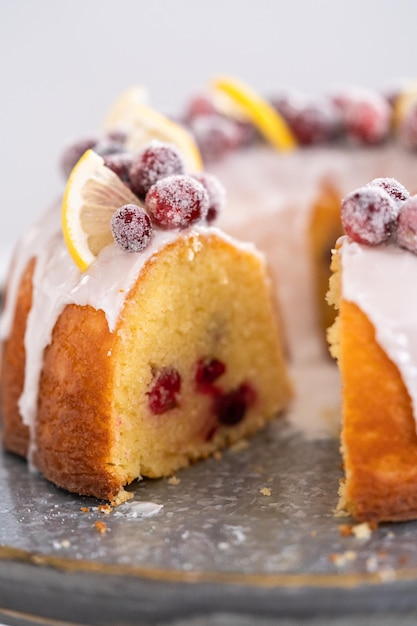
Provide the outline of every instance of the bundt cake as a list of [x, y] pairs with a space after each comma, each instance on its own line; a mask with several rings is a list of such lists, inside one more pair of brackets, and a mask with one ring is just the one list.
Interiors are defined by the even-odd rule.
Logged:
[[[291, 393], [283, 351], [295, 389], [294, 406], [308, 406], [308, 423], [330, 407], [314, 405], [318, 383], [328, 393], [339, 393], [336, 366], [328, 359], [324, 329], [333, 323], [334, 313], [325, 301], [331, 249], [346, 228], [334, 254], [331, 302], [341, 310], [330, 332], [333, 354], [338, 356], [343, 385], [343, 448], [346, 476], [342, 505], [359, 520], [404, 519], [417, 516], [413, 498], [414, 465], [412, 458], [415, 433], [410, 382], [402, 368], [410, 353], [394, 356], [379, 337], [386, 320], [365, 305], [348, 283], [355, 260], [378, 256], [414, 259], [404, 242], [410, 234], [397, 213], [388, 226], [382, 221], [386, 239], [377, 245], [354, 237], [355, 203], [348, 191], [373, 179], [365, 194], [381, 193], [386, 204], [406, 207], [406, 189], [397, 183], [381, 183], [382, 177], [395, 177], [415, 193], [417, 92], [413, 84], [387, 95], [367, 90], [341, 89], [317, 100], [286, 92], [266, 100], [236, 80], [220, 78], [190, 101], [176, 123], [150, 107], [143, 89], [131, 89], [120, 97], [107, 115], [101, 133], [70, 143], [60, 162], [67, 181], [60, 222], [60, 202], [44, 215], [21, 241], [12, 261], [2, 321], [3, 352], [2, 369], [3, 437], [6, 448], [26, 457], [49, 479], [68, 490], [121, 502], [127, 495], [124, 486], [139, 476], [162, 476], [253, 432], [287, 406]], [[375, 375], [386, 390], [386, 398], [375, 394]], [[221, 210], [227, 188], [227, 210]], [[252, 241], [257, 249], [237, 242]]]
[[346, 476], [341, 486], [339, 507], [359, 520], [380, 522], [412, 519], [417, 517], [417, 436], [416, 431], [417, 373], [417, 326], [415, 320], [416, 292], [413, 277], [417, 270], [417, 196], [410, 196], [405, 188], [394, 179], [378, 179], [350, 193], [343, 201], [341, 215], [346, 234], [338, 240], [332, 263], [333, 273], [328, 299], [338, 308], [338, 318], [329, 332], [332, 353], [338, 360], [342, 382], [342, 451]]
[[77, 163], [68, 180], [62, 206], [55, 204], [32, 228], [16, 249], [7, 286], [2, 322], [3, 346], [1, 381], [4, 447], [27, 458], [47, 479], [70, 491], [120, 503], [129, 496], [124, 486], [140, 476], [161, 477], [256, 431], [285, 408], [291, 393], [284, 362], [269, 277], [263, 257], [250, 245], [241, 244], [211, 225], [221, 202], [221, 186], [206, 173], [185, 174], [182, 154], [171, 145], [155, 141], [131, 158], [128, 183], [124, 183], [120, 158], [105, 159], [89, 149]]

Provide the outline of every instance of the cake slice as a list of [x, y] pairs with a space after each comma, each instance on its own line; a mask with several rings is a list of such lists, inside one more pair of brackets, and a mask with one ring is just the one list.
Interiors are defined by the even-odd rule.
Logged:
[[342, 203], [342, 220], [347, 234], [339, 239], [333, 255], [329, 299], [338, 309], [339, 315], [329, 334], [332, 354], [337, 358], [342, 378], [342, 432], [341, 445], [346, 479], [341, 484], [339, 509], [346, 511], [358, 520], [381, 522], [413, 519], [417, 517], [417, 324], [416, 320], [417, 290], [414, 278], [417, 274], [417, 197], [408, 197], [408, 192], [395, 181], [385, 179], [371, 182], [368, 186], [352, 192]]
[[[132, 192], [101, 159], [90, 154], [83, 157], [68, 184], [63, 205], [65, 240], [61, 229], [60, 206], [55, 206], [36, 223], [17, 248], [8, 283], [2, 329], [4, 339], [1, 382], [4, 444], [7, 449], [24, 456], [52, 482], [72, 492], [120, 502], [129, 496], [123, 487], [141, 476], [162, 477], [258, 430], [287, 406], [291, 393], [284, 362], [267, 268], [263, 257], [252, 247], [231, 239], [209, 223], [210, 197], [203, 184], [185, 174], [157, 177], [146, 193], [146, 199], [115, 209], [100, 234], [90, 232], [96, 227], [95, 211], [107, 212], [109, 199], [132, 198]], [[88, 164], [97, 167], [90, 179], [82, 177], [83, 187], [79, 195], [77, 183]], [[75, 217], [89, 216], [80, 232], [69, 229]], [[91, 202], [91, 211], [79, 210], [71, 203], [90, 202], [92, 193], [98, 204]]]

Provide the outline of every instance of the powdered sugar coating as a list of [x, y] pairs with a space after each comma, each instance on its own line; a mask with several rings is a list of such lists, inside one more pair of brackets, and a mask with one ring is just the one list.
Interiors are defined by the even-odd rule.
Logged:
[[208, 194], [204, 187], [194, 177], [183, 175], [177, 175], [164, 178], [153, 185], [147, 194], [145, 204], [153, 222], [162, 228], [167, 229], [184, 228], [198, 221], [206, 218], [209, 206], [209, 199]]
[[397, 205], [401, 207], [402, 203], [410, 196], [409, 191], [398, 181], [394, 178], [388, 177], [382, 178], [376, 178], [371, 181], [367, 186], [374, 186], [379, 187], [383, 189], [396, 201]]
[[397, 235], [397, 243], [402, 247], [403, 247], [417, 255], [417, 194], [407, 199], [403, 204], [398, 218]]
[[206, 172], [200, 172], [192, 175], [197, 181], [201, 183], [208, 193], [209, 201], [209, 206], [206, 218], [208, 223], [213, 222], [224, 208], [226, 200], [226, 191], [219, 179], [215, 176]]
[[127, 204], [116, 210], [111, 219], [111, 228], [114, 239], [121, 249], [127, 252], [139, 252], [145, 249], [150, 242], [152, 235], [152, 224], [148, 215], [143, 208], [133, 204]]
[[134, 157], [130, 170], [130, 180], [133, 190], [139, 197], [144, 198], [151, 187], [160, 180], [168, 176], [182, 174], [185, 172], [185, 167], [184, 160], [174, 145], [154, 140], [142, 151]]
[[395, 230], [396, 222], [398, 216], [399, 208], [395, 201], [383, 188], [376, 186], [366, 186], [352, 192], [342, 201], [341, 214], [342, 223], [346, 233], [355, 241], [362, 244], [377, 245], [389, 239]]

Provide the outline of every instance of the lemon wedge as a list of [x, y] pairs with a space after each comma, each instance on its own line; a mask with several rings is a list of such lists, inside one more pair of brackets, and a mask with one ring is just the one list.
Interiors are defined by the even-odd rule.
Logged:
[[191, 172], [200, 171], [203, 167], [201, 155], [194, 138], [187, 130], [148, 105], [143, 95], [141, 88], [132, 88], [120, 96], [108, 113], [104, 123], [104, 130], [108, 132], [120, 130], [127, 134], [126, 148], [132, 152], [136, 152], [155, 139], [168, 143], [174, 144], [181, 153], [185, 163], [186, 171]]
[[88, 150], [75, 165], [68, 179], [62, 203], [62, 226], [64, 238], [69, 252], [79, 269], [84, 272], [104, 247], [113, 242], [113, 238], [110, 226], [110, 220], [115, 210], [124, 205], [130, 203], [139, 204], [139, 200], [122, 182], [117, 175], [104, 164], [104, 160], [92, 150]]
[[[220, 77], [213, 80], [211, 86], [215, 95], [218, 93], [227, 96], [231, 102], [230, 105], [230, 110], [240, 111], [240, 117], [242, 116], [254, 124], [254, 125], [273, 146], [282, 151], [287, 151], [295, 148], [297, 144], [296, 140], [284, 118], [265, 100], [260, 96], [250, 87], [235, 79], [224, 77]], [[239, 117], [239, 112], [236, 116]]]

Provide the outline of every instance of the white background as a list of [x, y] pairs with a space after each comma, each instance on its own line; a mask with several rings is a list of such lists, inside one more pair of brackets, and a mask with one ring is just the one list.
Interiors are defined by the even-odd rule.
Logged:
[[343, 82], [386, 88], [403, 76], [417, 76], [416, 30], [417, 26], [417, 2], [413, 0], [17, 0], [0, 0], [0, 74], [1, 78], [0, 123], [0, 258], [8, 255], [9, 247], [39, 212], [57, 195], [62, 184], [56, 167], [61, 148], [68, 138], [99, 128], [107, 107], [121, 91], [135, 83], [149, 86], [153, 102], [162, 109], [180, 110], [189, 95], [220, 73], [234, 74], [267, 95], [286, 85], [314, 93]]

